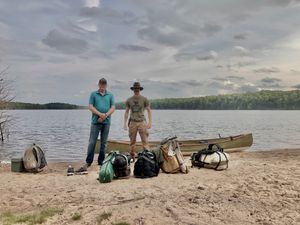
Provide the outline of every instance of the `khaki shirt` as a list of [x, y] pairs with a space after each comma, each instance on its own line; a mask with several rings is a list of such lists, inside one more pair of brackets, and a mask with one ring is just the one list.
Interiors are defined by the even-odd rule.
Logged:
[[126, 107], [130, 109], [130, 120], [133, 121], [138, 122], [145, 121], [146, 119], [144, 113], [145, 110], [150, 104], [147, 98], [141, 95], [137, 96], [133, 96], [127, 99], [126, 103]]

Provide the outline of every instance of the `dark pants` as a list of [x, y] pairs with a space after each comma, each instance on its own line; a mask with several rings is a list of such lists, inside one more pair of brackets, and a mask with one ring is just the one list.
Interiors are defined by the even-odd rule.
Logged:
[[95, 148], [98, 136], [100, 131], [100, 141], [101, 141], [99, 154], [98, 159], [98, 164], [101, 166], [104, 160], [107, 143], [110, 126], [110, 124], [92, 124], [91, 126], [89, 142], [87, 154], [86, 163], [90, 165], [91, 165], [94, 159]]

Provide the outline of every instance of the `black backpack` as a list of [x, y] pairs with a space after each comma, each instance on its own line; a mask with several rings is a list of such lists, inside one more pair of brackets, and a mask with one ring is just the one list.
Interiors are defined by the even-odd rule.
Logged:
[[130, 165], [131, 158], [130, 154], [126, 154], [116, 153], [114, 158], [112, 162], [114, 170], [115, 176], [115, 178], [120, 178], [129, 177], [131, 172]]
[[134, 176], [138, 178], [150, 178], [158, 175], [160, 168], [156, 158], [155, 154], [147, 150], [143, 150], [145, 151], [139, 153], [138, 156], [138, 158], [135, 164], [134, 169]]

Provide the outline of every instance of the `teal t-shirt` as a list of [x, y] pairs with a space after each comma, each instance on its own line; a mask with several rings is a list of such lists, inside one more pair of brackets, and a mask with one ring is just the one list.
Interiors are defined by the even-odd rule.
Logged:
[[[103, 113], [107, 113], [112, 106], [115, 105], [115, 102], [113, 94], [107, 91], [106, 91], [104, 95], [101, 95], [98, 90], [91, 93], [89, 101], [89, 104], [93, 105], [99, 112]], [[93, 113], [92, 116], [92, 124], [99, 124], [98, 120], [99, 118], [99, 116]], [[111, 120], [111, 116], [108, 117], [101, 123], [110, 124]]]

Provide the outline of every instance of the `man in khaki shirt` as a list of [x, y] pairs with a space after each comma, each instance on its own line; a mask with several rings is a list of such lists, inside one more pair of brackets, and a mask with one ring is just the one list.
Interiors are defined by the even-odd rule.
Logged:
[[[134, 160], [136, 149], [136, 142], [137, 132], [140, 135], [142, 143], [144, 149], [150, 149], [148, 141], [148, 135], [149, 137], [148, 129], [151, 129], [152, 125], [152, 115], [151, 111], [150, 104], [147, 98], [141, 95], [140, 93], [143, 89], [139, 82], [135, 82], [131, 88], [134, 92], [133, 96], [127, 99], [126, 104], [126, 109], [124, 117], [124, 130], [128, 130], [126, 129], [129, 128], [130, 148], [130, 153]], [[147, 124], [144, 112], [146, 109], [148, 113], [148, 122]], [[129, 117], [129, 121], [128, 122], [128, 117]], [[130, 111], [130, 117], [129, 116]]]

